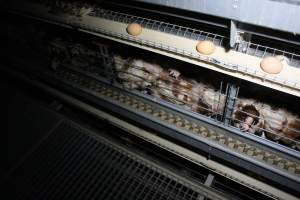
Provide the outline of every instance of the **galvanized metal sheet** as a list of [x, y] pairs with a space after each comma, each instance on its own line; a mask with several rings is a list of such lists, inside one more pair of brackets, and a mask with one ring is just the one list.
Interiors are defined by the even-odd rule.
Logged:
[[143, 2], [165, 6], [183, 9], [187, 10], [225, 18], [242, 22], [261, 26], [297, 34], [300, 33], [300, 23], [297, 23], [297, 19], [299, 19], [300, 15], [300, 2], [291, 0], [287, 1], [271, 0], [217, 0], [213, 1], [207, 0], [134, 0], [136, 1]]

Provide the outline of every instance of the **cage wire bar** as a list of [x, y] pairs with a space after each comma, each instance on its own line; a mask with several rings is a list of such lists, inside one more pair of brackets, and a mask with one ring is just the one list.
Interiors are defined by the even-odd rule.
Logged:
[[228, 126], [229, 125], [230, 125], [232, 121], [232, 117], [234, 112], [234, 109], [231, 109], [235, 107], [236, 99], [238, 95], [239, 89], [239, 87], [234, 84], [230, 84], [230, 82], [227, 87], [228, 90], [226, 98], [226, 101], [223, 114], [223, 118], [222, 118], [224, 125]]
[[97, 43], [96, 45], [97, 45], [100, 51], [100, 55], [97, 56], [100, 58], [102, 58], [102, 64], [104, 68], [104, 72], [108, 78], [109, 80], [109, 81], [113, 82], [115, 79], [115, 73], [112, 66], [114, 66], [114, 62], [113, 55], [110, 53], [109, 48], [108, 46]]

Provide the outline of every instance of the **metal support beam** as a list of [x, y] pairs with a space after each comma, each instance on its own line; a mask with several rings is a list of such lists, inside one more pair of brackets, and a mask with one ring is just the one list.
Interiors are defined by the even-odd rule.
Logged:
[[239, 35], [237, 27], [237, 22], [231, 20], [230, 25], [230, 47], [233, 48], [238, 41]]
[[147, 3], [181, 9], [219, 17], [244, 23], [264, 27], [296, 34], [300, 34], [300, 24], [295, 20], [300, 18], [300, 14], [299, 10], [300, 6], [300, 2], [297, 0], [228, 0], [216, 1], [202, 0], [135, 0], [135, 1]]

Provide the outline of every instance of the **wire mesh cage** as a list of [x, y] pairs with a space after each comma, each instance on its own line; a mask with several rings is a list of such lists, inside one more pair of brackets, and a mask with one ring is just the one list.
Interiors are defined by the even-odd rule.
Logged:
[[[225, 89], [221, 83], [220, 88], [214, 88], [210, 85], [202, 82], [198, 82], [192, 79], [188, 79], [185, 77], [181, 77], [180, 72], [174, 69], [167, 70], [156, 64], [152, 64], [142, 60], [134, 59], [125, 60], [115, 55], [115, 62], [118, 66], [117, 75], [124, 88], [131, 90], [133, 89], [179, 106], [187, 110], [218, 120], [227, 125], [237, 128], [244, 132], [257, 135], [293, 148], [299, 149], [300, 128], [298, 116], [287, 110], [282, 108], [272, 107], [269, 103], [260, 102], [254, 99], [238, 97], [238, 91], [232, 95], [228, 92], [229, 86], [228, 84]], [[228, 104], [229, 100], [233, 100], [232, 104]], [[226, 118], [230, 120], [230, 123], [226, 122]], [[230, 114], [225, 116], [226, 112]]]
[[115, 56], [115, 63], [117, 68], [116, 70], [117, 76], [122, 85], [127, 89], [134, 89], [142, 92], [142, 93], [150, 95], [158, 99], [167, 101], [188, 110], [221, 120], [222, 118], [227, 94], [227, 90], [222, 92], [224, 89], [222, 83], [218, 89], [210, 85], [204, 84], [193, 79], [189, 79], [182, 77], [179, 71], [171, 68], [167, 69], [163, 68], [157, 64], [150, 63], [139, 59], [133, 59], [125, 60], [118, 56]]
[[97, 47], [93, 49], [87, 47], [89, 45], [62, 42], [61, 40], [56, 40], [50, 44], [52, 63], [68, 64], [72, 67], [96, 76], [103, 77], [110, 80], [114, 80], [116, 85], [120, 85], [127, 90], [134, 90], [151, 97], [156, 101], [164, 101], [176, 106], [211, 119], [217, 120], [227, 126], [231, 126], [239, 129], [244, 132], [257, 135], [282, 144], [298, 149], [300, 148], [299, 142], [300, 130], [298, 117], [285, 109], [280, 109], [274, 110], [270, 104], [261, 102], [248, 98], [238, 97], [238, 90], [234, 95], [228, 92], [230, 85], [223, 85], [221, 81], [219, 88], [208, 83], [186, 77], [177, 69], [164, 66], [148, 59], [147, 61], [141, 58], [128, 57], [123, 57], [116, 53], [112, 53], [108, 46], [97, 42], [91, 42]]
[[291, 147], [300, 150], [300, 121], [298, 116], [284, 108], [273, 107], [267, 103], [258, 101], [254, 99], [247, 99], [240, 97], [242, 98], [236, 98], [236, 103], [233, 109], [232, 121], [232, 125], [239, 128], [243, 131], [250, 133], [255, 134], [268, 139]]
[[51, 13], [58, 14], [68, 14], [74, 16], [81, 17], [93, 11], [94, 7], [94, 6], [92, 3], [84, 1], [76, 1], [60, 0], [56, 0], [50, 1], [52, 0], [29, 0], [30, 2], [39, 3], [46, 5], [49, 9], [50, 14]]
[[99, 43], [90, 43], [86, 44], [82, 43], [75, 43], [66, 41], [60, 38], [58, 38], [51, 41], [48, 48], [49, 50], [50, 60], [51, 66], [54, 70], [61, 65], [71, 65], [72, 67], [80, 69], [96, 75], [98, 76], [102, 76], [111, 80], [113, 79], [114, 73], [112, 68], [113, 62], [112, 57], [109, 52], [107, 45]]
[[[167, 67], [150, 60], [146, 61], [133, 55], [130, 57], [125, 58], [114, 53], [110, 46], [96, 40], [88, 41], [78, 41], [62, 37], [50, 41], [48, 47], [51, 66], [54, 70], [61, 65], [67, 65], [72, 68], [97, 76], [102, 77], [110, 81], [118, 80], [114, 84], [120, 84], [124, 89], [138, 91], [153, 98], [156, 101], [165, 101], [184, 109], [218, 121], [224, 124], [225, 126], [230, 125], [243, 131], [259, 135], [263, 135], [270, 140], [284, 144], [299, 149], [299, 117], [284, 109], [275, 110], [271, 108], [269, 104], [244, 99], [228, 93], [229, 85], [220, 83], [220, 86], [216, 87], [204, 82], [182, 75], [182, 71], [172, 67]], [[137, 22], [155, 30], [162, 31], [186, 37], [193, 37], [198, 40], [201, 37], [205, 39], [209, 38], [216, 42], [224, 41], [222, 36], [175, 25], [158, 21], [153, 21], [138, 17], [101, 9], [99, 10], [95, 9], [90, 15], [96, 15], [102, 17], [127, 23], [132, 22]], [[248, 43], [235, 47], [240, 51], [244, 51], [248, 54], [252, 54], [261, 57], [271, 55], [283, 55], [297, 60], [296, 55], [291, 55], [285, 52], [255, 44]], [[252, 106], [257, 112], [248, 112], [242, 109], [247, 105], [239, 106], [242, 104], [249, 104], [248, 108]], [[153, 45], [170, 50], [169, 47], [153, 43]], [[189, 52], [182, 51], [182, 54], [189, 55]], [[247, 48], [241, 50], [242, 46]], [[232, 104], [227, 103], [233, 100]]]
[[[102, 8], [100, 4], [94, 5], [85, 5], [77, 1], [59, 0], [51, 2], [47, 1], [36, 1], [42, 3], [51, 10], [51, 8], [57, 4], [64, 9], [65, 14], [73, 16], [72, 10], [84, 9], [88, 8], [89, 11], [74, 18], [67, 19], [63, 17], [54, 17], [50, 20], [58, 24], [65, 26], [65, 25], [78, 28], [88, 32], [103, 34], [110, 37], [116, 38], [149, 47], [162, 50], [172, 54], [181, 55], [188, 58], [206, 62], [222, 67], [224, 70], [228, 70], [248, 75], [249, 76], [258, 78], [264, 82], [268, 82], [277, 86], [282, 86], [286, 89], [292, 89], [298, 91], [300, 87], [299, 82], [295, 79], [289, 79], [285, 77], [277, 76], [270, 76], [253, 66], [247, 66], [247, 64], [241, 64], [223, 59], [203, 55], [189, 50], [189, 51], [171, 45], [167, 45], [154, 39], [151, 40], [138, 37], [131, 37], [130, 35], [108, 30], [104, 27], [99, 26], [93, 23], [89, 24], [86, 23], [80, 18], [85, 16], [94, 17], [120, 22], [126, 24], [134, 22], [140, 24], [144, 27], [153, 30], [188, 38], [194, 40], [209, 40], [214, 42], [218, 46], [227, 49], [229, 38], [221, 34], [204, 31], [166, 22], [128, 14]], [[300, 58], [298, 54], [279, 49], [291, 49], [287, 47], [282, 48], [277, 46], [271, 47], [267, 45], [257, 44], [247, 41], [241, 41], [233, 50], [261, 58], [269, 56], [279, 56], [281, 62], [290, 66], [299, 67]], [[70, 10], [71, 14], [67, 14]]]

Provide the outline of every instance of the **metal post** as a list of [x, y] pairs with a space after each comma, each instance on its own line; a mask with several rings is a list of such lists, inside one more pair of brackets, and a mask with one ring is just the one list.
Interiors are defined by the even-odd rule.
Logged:
[[98, 45], [100, 53], [100, 57], [102, 58], [102, 63], [104, 68], [104, 72], [106, 76], [111, 83], [113, 83], [115, 79], [115, 74], [113, 68], [114, 63], [112, 54], [110, 52], [107, 46], [98, 43], [97, 45]]
[[234, 47], [237, 42], [238, 38], [238, 33], [237, 24], [236, 22], [231, 20], [230, 27], [230, 47]]
[[[231, 19], [230, 28], [230, 47], [233, 48], [237, 48], [241, 50], [242, 52], [246, 52], [248, 44], [249, 41], [250, 43], [251, 38], [251, 34], [244, 31], [242, 29], [243, 24], [239, 24], [235, 21], [232, 21]], [[238, 47], [236, 46], [238, 43]]]
[[[204, 185], [209, 186], [209, 188], [212, 184], [214, 179], [214, 177], [212, 174], [208, 174], [208, 175], [205, 181]], [[204, 196], [200, 195], [199, 195], [197, 199], [198, 200], [203, 200], [206, 198]]]
[[233, 84], [228, 84], [228, 90], [226, 98], [226, 103], [224, 108], [223, 117], [223, 121], [225, 125], [230, 125], [231, 123], [232, 116], [234, 109], [236, 99], [238, 95], [239, 87], [237, 85]]

